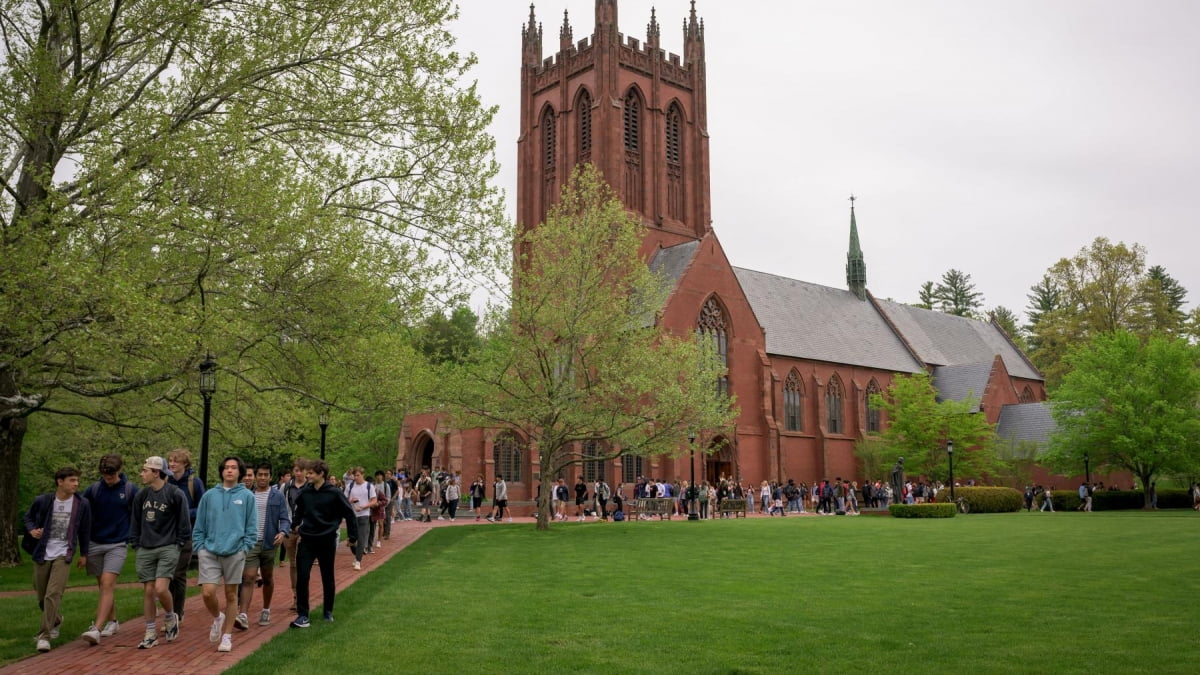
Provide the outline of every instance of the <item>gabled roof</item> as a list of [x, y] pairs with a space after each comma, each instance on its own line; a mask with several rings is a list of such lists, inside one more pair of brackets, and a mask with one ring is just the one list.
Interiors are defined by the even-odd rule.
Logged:
[[755, 314], [763, 324], [766, 334], [766, 350], [769, 354], [905, 372], [922, 372], [923, 368], [870, 303], [859, 299], [848, 291], [741, 268], [733, 267], [734, 272]]
[[914, 307], [887, 300], [878, 300], [879, 305], [916, 353], [919, 358], [931, 365], [960, 365], [990, 362], [999, 354], [1011, 376], [1041, 381], [1043, 378], [1025, 359], [997, 327], [990, 323]]
[[939, 400], [964, 401], [970, 396], [974, 399], [975, 405], [973, 412], [978, 412], [978, 406], [982, 399], [991, 372], [993, 361], [988, 362], [934, 367], [932, 383], [938, 394]]
[[1014, 442], [1031, 441], [1044, 445], [1057, 427], [1050, 413], [1049, 403], [1044, 402], [1010, 404], [1002, 407], [996, 430], [997, 436]]
[[673, 288], [677, 286], [688, 266], [694, 257], [701, 241], [696, 240], [657, 250], [648, 265], [652, 272], [665, 278], [668, 282], [669, 287]]

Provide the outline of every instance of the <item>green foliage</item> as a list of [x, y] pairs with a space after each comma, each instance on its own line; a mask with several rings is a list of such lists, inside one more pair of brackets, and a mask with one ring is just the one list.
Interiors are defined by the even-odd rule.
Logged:
[[863, 476], [870, 480], [883, 479], [887, 474], [894, 459], [889, 462], [886, 458], [895, 454], [890, 452], [888, 443], [877, 436], [869, 436], [856, 440], [854, 447], [854, 455], [858, 459]]
[[938, 518], [954, 518], [957, 514], [957, 504], [942, 502], [940, 503], [905, 504], [889, 504], [888, 508], [891, 516], [897, 518], [915, 519]]
[[439, 365], [449, 362], [460, 362], [470, 358], [481, 346], [482, 342], [478, 330], [479, 319], [469, 307], [461, 305], [454, 309], [448, 319], [441, 311], [431, 313], [418, 332], [417, 344], [421, 352], [431, 363]]
[[1084, 453], [1088, 454], [1094, 471], [1109, 467], [1128, 470], [1140, 479], [1144, 491], [1156, 477], [1195, 466], [1200, 452], [1200, 368], [1200, 348], [1182, 339], [1154, 335], [1144, 341], [1128, 331], [1097, 335], [1087, 344], [1071, 352], [1067, 359], [1072, 369], [1052, 396], [1052, 414], [1058, 427], [1044, 460], [1059, 469], [1082, 466]]
[[[1007, 513], [1019, 511], [1023, 506], [1023, 497], [1021, 492], [1015, 489], [1007, 487], [960, 487], [956, 486], [954, 491], [956, 498], [964, 499], [970, 505], [970, 513], [974, 514], [985, 513]], [[938, 500], [944, 499], [949, 500], [951, 491], [947, 488], [938, 492]]]
[[1013, 311], [1003, 306], [998, 306], [988, 312], [989, 320], [1002, 328], [1015, 345], [1024, 352], [1028, 350], [1028, 346], [1024, 331], [1020, 326], [1018, 317]]
[[[539, 449], [543, 494], [549, 494], [551, 479], [568, 466], [583, 461], [583, 442], [597, 441], [606, 460], [633, 449], [644, 456], [684, 451], [689, 428], [704, 434], [728, 428], [734, 416], [733, 401], [719, 394], [713, 384], [724, 368], [691, 332], [678, 336], [667, 333], [654, 322], [666, 299], [666, 287], [639, 256], [641, 222], [629, 215], [595, 168], [587, 164], [575, 172], [544, 224], [524, 232], [517, 246], [522, 254], [512, 298], [510, 325], [493, 333], [475, 361], [444, 366], [438, 397], [454, 414], [459, 427], [490, 426], [511, 429]], [[539, 525], [548, 525], [548, 502], [539, 514]]]
[[888, 426], [879, 436], [885, 444], [882, 453], [885, 466], [891, 466], [899, 456], [905, 457], [905, 474], [912, 476], [942, 477], [948, 473], [947, 440], [953, 440], [956, 447], [955, 460], [956, 476], [981, 476], [993, 472], [995, 464], [995, 454], [992, 447], [995, 439], [994, 429], [977, 410], [977, 400], [939, 401], [929, 376], [924, 373], [897, 376], [884, 394], [876, 396], [875, 401], [887, 414]]
[[998, 438], [994, 446], [997, 460], [989, 482], [1012, 486], [1021, 486], [1031, 482], [1033, 469], [1037, 464], [1042, 445], [1035, 441]]
[[925, 281], [919, 289], [918, 298], [918, 302], [913, 305], [921, 309], [933, 310], [936, 302], [935, 293], [934, 282], [930, 281]]
[[[945, 271], [941, 279], [933, 289], [931, 297], [933, 308], [942, 312], [959, 316], [976, 318], [983, 303], [983, 296], [981, 292], [976, 291], [970, 275], [955, 269]], [[923, 294], [922, 303], [926, 299]], [[921, 291], [926, 291], [924, 286]]]

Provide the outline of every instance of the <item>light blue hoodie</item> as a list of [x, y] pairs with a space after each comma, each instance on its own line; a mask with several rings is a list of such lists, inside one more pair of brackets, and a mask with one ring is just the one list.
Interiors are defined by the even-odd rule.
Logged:
[[222, 484], [206, 490], [200, 501], [193, 531], [193, 546], [196, 551], [205, 550], [219, 556], [227, 556], [242, 551], [249, 551], [257, 543], [257, 506], [252, 492], [239, 482], [232, 488], [224, 488]]

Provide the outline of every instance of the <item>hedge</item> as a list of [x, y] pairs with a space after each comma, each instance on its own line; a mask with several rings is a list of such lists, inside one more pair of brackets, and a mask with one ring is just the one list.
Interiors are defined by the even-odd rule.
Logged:
[[[1145, 500], [1145, 492], [1138, 490], [1098, 490], [1093, 493], [1093, 511], [1128, 510], [1139, 510], [1143, 508]], [[1188, 490], [1177, 488], [1158, 489], [1158, 509], [1192, 508], [1192, 499]], [[1078, 509], [1081, 502], [1076, 490], [1055, 490], [1051, 492], [1055, 510], [1069, 511]], [[1042, 502], [1038, 498], [1035, 502], [1035, 509]]]
[[942, 503], [906, 504], [890, 504], [888, 508], [891, 516], [899, 518], [953, 518], [957, 512], [957, 506], [952, 503]]
[[[1013, 488], [1003, 487], [963, 487], [955, 486], [954, 491], [955, 498], [964, 499], [970, 507], [970, 513], [1002, 513], [1019, 511], [1023, 505], [1023, 493]], [[938, 491], [938, 500], [950, 501], [950, 488], [944, 488]], [[1059, 506], [1058, 497], [1055, 493], [1055, 507]]]

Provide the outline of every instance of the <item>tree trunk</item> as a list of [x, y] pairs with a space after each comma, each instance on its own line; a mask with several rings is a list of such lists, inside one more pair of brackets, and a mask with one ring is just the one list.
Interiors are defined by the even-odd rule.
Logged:
[[4, 413], [16, 411], [0, 409], [0, 567], [10, 567], [19, 565], [21, 561], [18, 539], [19, 524], [18, 515], [19, 506], [18, 499], [21, 449], [27, 425], [26, 416], [14, 416], [4, 417]]
[[537, 500], [537, 530], [548, 530], [552, 517], [551, 511], [552, 497], [551, 491], [554, 489], [555, 485], [552, 475], [545, 463], [541, 463], [541, 472], [540, 483], [541, 487], [540, 496]]

